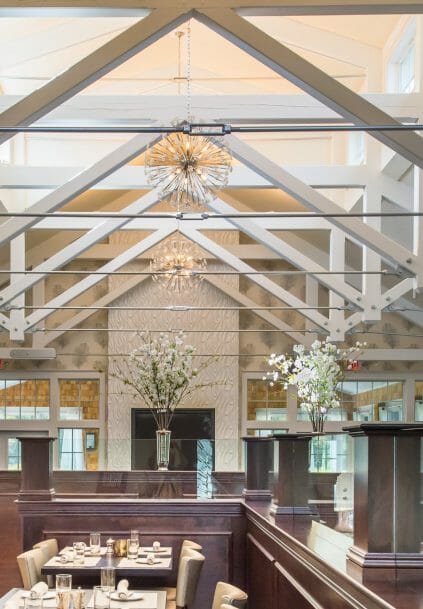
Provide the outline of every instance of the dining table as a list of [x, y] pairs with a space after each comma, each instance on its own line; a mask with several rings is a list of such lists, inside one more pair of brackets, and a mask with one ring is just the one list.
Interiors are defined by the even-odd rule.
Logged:
[[[168, 575], [172, 572], [173, 566], [173, 552], [171, 547], [161, 547], [159, 551], [154, 552], [152, 548], [140, 546], [138, 558], [134, 559], [130, 559], [125, 556], [120, 557], [107, 554], [105, 548], [101, 548], [99, 555], [93, 555], [89, 554], [85, 555], [83, 564], [75, 563], [71, 547], [66, 547], [62, 549], [58, 556], [52, 558], [42, 566], [41, 571], [42, 575], [49, 576], [65, 572], [79, 577], [100, 577], [101, 569], [105, 567], [114, 567], [116, 571], [116, 578], [123, 577], [140, 577], [144, 576], [153, 577], [163, 577]], [[154, 564], [149, 564], [146, 556], [154, 554]], [[68, 560], [65, 558], [69, 556]]]
[[[130, 599], [125, 601], [112, 599], [110, 602], [110, 609], [166, 609], [166, 591], [162, 590], [142, 590], [134, 589], [135, 600]], [[0, 598], [0, 609], [24, 609], [24, 595], [29, 592], [18, 588], [13, 588]], [[56, 609], [56, 605], [55, 590], [50, 590], [43, 599], [42, 605], [43, 609]], [[92, 590], [84, 590], [85, 602], [86, 609], [93, 609], [92, 598], [93, 594]]]

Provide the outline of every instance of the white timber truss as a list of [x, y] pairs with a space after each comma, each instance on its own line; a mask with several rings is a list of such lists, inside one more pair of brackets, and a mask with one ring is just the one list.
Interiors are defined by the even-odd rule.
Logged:
[[[49, 316], [135, 259], [148, 258], [150, 249], [178, 230], [210, 256], [216, 258], [303, 317], [303, 328], [293, 327], [250, 298], [211, 275], [204, 279], [273, 328], [308, 346], [314, 331], [340, 342], [358, 323], [379, 321], [385, 309], [395, 303], [404, 307], [405, 297], [423, 287], [423, 241], [422, 216], [410, 216], [412, 229], [409, 243], [401, 243], [382, 231], [381, 217], [347, 216], [356, 209], [380, 214], [384, 200], [400, 211], [423, 213], [423, 138], [415, 130], [372, 130], [365, 164], [282, 165], [255, 145], [255, 140], [234, 133], [223, 140], [236, 160], [227, 189], [208, 205], [208, 214], [190, 213], [178, 220], [174, 216], [158, 217], [152, 211], [160, 196], [149, 186], [142, 164], [130, 164], [158, 139], [158, 134], [118, 135], [114, 147], [88, 166], [57, 162], [53, 171], [51, 165], [21, 161], [0, 165], [0, 186], [14, 195], [26, 190], [49, 191], [24, 211], [49, 217], [16, 215], [0, 224], [0, 246], [9, 246], [10, 281], [0, 288], [0, 327], [13, 341], [22, 342], [31, 333], [34, 346], [45, 347], [69, 329], [77, 328], [99, 309], [104, 308], [147, 279], [148, 275], [130, 277], [47, 334], [42, 325]], [[360, 95], [298, 53], [297, 48], [337, 60], [365, 72], [375, 90], [381, 90], [382, 51], [372, 45], [290, 20], [294, 15], [423, 14], [423, 0], [399, 3], [393, 0], [265, 0], [204, 0], [197, 4], [188, 0], [103, 0], [93, 3], [86, 0], [45, 0], [41, 9], [38, 0], [0, 0], [0, 18], [59, 15], [132, 16], [137, 21], [27, 95], [0, 95], [0, 127], [13, 127], [87, 124], [118, 125], [164, 125], [185, 112], [182, 96], [92, 94], [75, 96], [191, 19], [199, 22], [302, 91], [298, 94], [242, 95], [192, 95], [192, 114], [220, 125], [350, 123], [360, 126], [399, 126], [405, 122], [423, 122], [423, 93], [371, 93]], [[61, 270], [73, 260], [102, 260], [102, 265], [51, 300], [40, 301], [38, 288], [50, 273]], [[139, 191], [127, 205], [103, 217], [107, 207], [88, 215], [60, 213], [69, 202], [89, 191], [101, 193]], [[303, 300], [281, 286], [270, 276], [257, 272], [251, 260], [286, 260], [294, 269], [307, 272], [307, 290]], [[249, 208], [236, 198], [239, 190], [289, 197], [308, 212], [251, 215], [260, 205]], [[144, 237], [126, 249], [102, 241], [117, 231], [142, 231]], [[31, 59], [26, 46], [12, 42], [11, 56], [0, 59], [2, 71]], [[250, 17], [286, 16], [276, 38], [254, 25]], [[252, 244], [221, 245], [209, 231], [238, 231], [252, 240]], [[304, 246], [302, 234], [321, 231], [328, 243], [327, 253]], [[26, 252], [25, 243], [41, 231], [59, 232]], [[360, 252], [360, 262], [352, 268], [345, 253], [349, 243]], [[342, 204], [329, 194], [340, 189], [356, 189]], [[318, 302], [318, 286], [327, 291], [328, 313], [324, 314]], [[383, 287], [382, 268], [398, 274], [392, 286]], [[0, 132], [0, 145], [16, 135], [15, 131]], [[35, 307], [26, 315], [25, 302], [30, 291]], [[348, 278], [348, 271], [363, 272], [362, 281]], [[407, 315], [415, 324], [420, 321], [418, 309]], [[50, 51], [39, 35], [32, 41], [45, 50]], [[412, 181], [399, 181], [406, 172], [412, 172]], [[420, 359], [417, 352], [409, 359]]]

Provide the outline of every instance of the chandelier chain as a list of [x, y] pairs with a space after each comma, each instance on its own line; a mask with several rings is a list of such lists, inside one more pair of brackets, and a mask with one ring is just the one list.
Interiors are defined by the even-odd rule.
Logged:
[[187, 121], [189, 124], [192, 120], [192, 115], [191, 92], [191, 19], [189, 19], [187, 27], [187, 56], [186, 79], [187, 103], [186, 111], [187, 109]]

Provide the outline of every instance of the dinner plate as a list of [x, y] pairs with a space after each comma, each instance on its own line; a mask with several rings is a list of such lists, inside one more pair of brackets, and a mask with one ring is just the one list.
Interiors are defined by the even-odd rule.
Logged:
[[160, 559], [156, 558], [154, 559], [154, 563], [149, 563], [146, 558], [138, 558], [140, 559], [136, 559], [135, 563], [136, 562], [140, 564], [150, 565], [153, 564], [160, 564], [162, 561]]
[[136, 601], [144, 599], [142, 594], [138, 592], [131, 592], [127, 598], [122, 598], [120, 597], [118, 591], [113, 591], [110, 596], [111, 600], [120, 601], [124, 602], [127, 601]]
[[155, 550], [151, 547], [142, 547], [141, 550], [142, 552], [153, 553], [157, 554], [160, 553], [166, 553], [170, 552], [170, 549], [165, 547], [161, 547], [160, 549], [156, 550]]
[[[42, 597], [43, 600], [54, 599], [56, 595], [56, 592], [53, 590], [49, 591], [47, 591]], [[21, 596], [23, 598], [29, 598], [30, 596], [30, 591], [22, 591]]]

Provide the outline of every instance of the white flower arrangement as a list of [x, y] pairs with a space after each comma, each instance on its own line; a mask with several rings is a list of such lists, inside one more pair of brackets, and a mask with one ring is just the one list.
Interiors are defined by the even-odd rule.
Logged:
[[356, 358], [366, 343], [358, 343], [347, 350], [341, 350], [327, 340], [322, 342], [317, 340], [312, 343], [310, 350], [306, 351], [305, 346], [300, 344], [293, 347], [294, 355], [290, 356], [283, 354], [271, 354], [268, 364], [276, 369], [267, 373], [267, 377], [272, 385], [277, 382], [282, 383], [285, 389], [290, 385], [296, 385], [300, 405], [307, 413], [312, 425], [313, 431], [322, 432], [328, 409], [339, 407], [338, 385], [344, 376], [345, 369], [357, 369]]
[[194, 379], [217, 358], [213, 357], [204, 360], [198, 367], [194, 366], [195, 347], [186, 343], [183, 331], [173, 335], [161, 333], [155, 338], [148, 332], [137, 333], [141, 342], [140, 346], [132, 351], [126, 363], [126, 373], [118, 367], [117, 372], [112, 375], [119, 379], [127, 386], [132, 387], [150, 409], [156, 422], [158, 429], [163, 430], [168, 429], [174, 412], [183, 399], [196, 390], [211, 385], [219, 384], [219, 381], [207, 383], [193, 383]]

